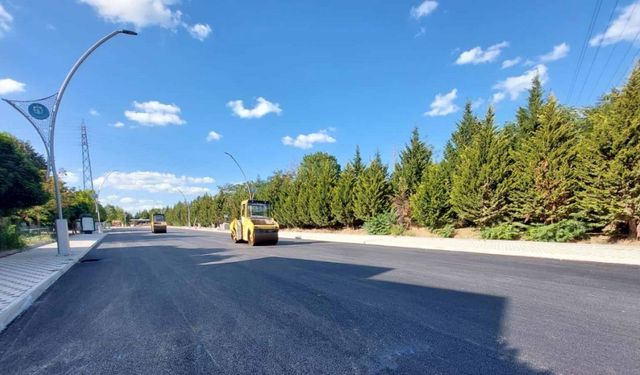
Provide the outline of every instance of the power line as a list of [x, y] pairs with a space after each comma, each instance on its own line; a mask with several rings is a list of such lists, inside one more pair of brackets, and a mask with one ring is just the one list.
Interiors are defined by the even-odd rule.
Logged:
[[620, 69], [632, 48], [640, 36], [640, 31], [638, 31], [635, 36], [633, 40], [630, 43], [622, 58], [616, 68], [607, 85], [607, 87], [610, 87], [618, 73], [619, 69]]
[[[576, 101], [580, 100], [585, 87], [589, 79], [592, 69], [599, 54], [600, 49], [602, 44], [602, 40], [597, 45], [595, 53], [592, 59], [588, 69], [587, 74], [583, 82], [577, 97]], [[611, 12], [608, 20], [606, 24], [608, 28], [612, 20], [615, 13], [616, 7], [617, 9], [618, 0], [617, 0]], [[627, 24], [630, 18], [629, 17], [620, 35], [622, 35], [626, 29]], [[634, 11], [635, 9], [635, 4], [638, 3], [634, 3]]]
[[587, 33], [579, 55], [577, 67], [571, 82], [567, 98], [568, 103], [571, 99], [573, 92], [582, 64], [586, 51], [588, 44], [588, 42], [591, 38], [595, 24], [597, 18], [602, 4], [602, 0], [599, 0], [596, 5], [592, 14], [591, 20], [588, 28]]

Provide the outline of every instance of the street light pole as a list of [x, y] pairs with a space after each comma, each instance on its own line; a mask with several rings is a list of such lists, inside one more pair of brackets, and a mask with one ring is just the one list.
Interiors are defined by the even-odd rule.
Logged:
[[228, 152], [223, 152], [227, 155], [232, 159], [237, 166], [241, 172], [245, 180], [245, 184], [246, 184], [249, 196], [249, 200], [253, 200], [251, 186], [247, 177], [245, 173], [240, 165], [233, 155]]
[[94, 200], [98, 223], [98, 233], [102, 233], [102, 229], [100, 213], [98, 200], [101, 189], [103, 185], [111, 174], [115, 172], [116, 171], [109, 171], [105, 176], [98, 188], [94, 193]]
[[[80, 58], [74, 64], [62, 83], [53, 106], [51, 117], [50, 134], [51, 139], [50, 144], [50, 155], [51, 159], [50, 163], [53, 173], [55, 196], [56, 194], [56, 202], [58, 213], [58, 218], [56, 221], [56, 231], [58, 238], [58, 251], [59, 255], [68, 255], [69, 246], [68, 242], [67, 221], [63, 218], [62, 203], [55, 161], [54, 142], [54, 134], [57, 116], [59, 110], [59, 106], [70, 81], [82, 63], [99, 47], [110, 39], [119, 34], [132, 35], [138, 35], [134, 31], [124, 30], [116, 30], [103, 37], [82, 54]], [[61, 233], [63, 235], [62, 240], [60, 238]], [[64, 244], [61, 250], [61, 242]], [[60, 232], [64, 229], [64, 233]]]
[[[29, 102], [20, 102], [3, 99], [8, 103], [18, 110], [34, 127], [44, 142], [50, 169], [53, 179], [56, 202], [57, 217], [56, 222], [56, 235], [57, 239], [58, 255], [69, 255], [69, 242], [67, 221], [63, 218], [62, 202], [59, 184], [59, 178], [55, 160], [54, 143], [55, 128], [57, 116], [62, 98], [70, 81], [80, 66], [91, 54], [94, 51], [108, 40], [119, 34], [132, 35], [137, 35], [136, 32], [128, 30], [115, 30], [99, 40], [81, 55], [79, 59], [74, 64], [62, 83], [58, 92], [49, 97]], [[54, 100], [49, 114], [49, 108], [43, 104], [47, 100]], [[19, 106], [26, 104], [30, 104], [27, 111]], [[49, 122], [45, 129], [43, 122], [50, 118]]]
[[178, 188], [176, 188], [178, 192], [180, 192], [182, 195], [187, 205], [188, 221], [188, 227], [191, 227], [191, 222], [190, 217], [191, 219], [190, 208], [190, 204], [187, 200], [186, 196], [182, 190]]

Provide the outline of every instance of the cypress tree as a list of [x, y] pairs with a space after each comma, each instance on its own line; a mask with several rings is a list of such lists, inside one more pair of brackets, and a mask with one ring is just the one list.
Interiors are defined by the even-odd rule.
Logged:
[[512, 197], [513, 211], [516, 217], [528, 222], [552, 223], [569, 218], [574, 206], [574, 192], [577, 186], [575, 176], [575, 163], [578, 139], [578, 128], [573, 114], [570, 110], [559, 105], [554, 97], [550, 96], [539, 110], [536, 128], [529, 137], [520, 140], [519, 146], [514, 155], [513, 192]]
[[392, 183], [397, 190], [399, 185], [404, 184], [408, 195], [412, 195], [416, 192], [421, 181], [424, 172], [431, 163], [432, 150], [420, 139], [418, 128], [413, 129], [410, 142], [400, 154], [400, 160], [395, 166], [392, 176]]
[[442, 161], [441, 163], [430, 165], [425, 172], [421, 183], [416, 193], [411, 197], [412, 217], [419, 224], [433, 229], [442, 227], [450, 223], [451, 219], [451, 209], [448, 201], [450, 188], [447, 186], [449, 182], [448, 172]]
[[517, 115], [517, 124], [519, 135], [525, 137], [535, 131], [539, 124], [539, 117], [538, 115], [544, 103], [544, 94], [539, 76], [536, 75], [532, 81], [531, 89], [529, 89], [528, 104], [526, 108], [519, 108]]
[[331, 211], [336, 220], [342, 225], [347, 226], [354, 227], [357, 220], [354, 211], [354, 188], [359, 175], [362, 170], [362, 163], [360, 155], [359, 148], [356, 148], [356, 153], [352, 162], [347, 164], [347, 166], [341, 171], [340, 176], [334, 189], [331, 201]]
[[411, 213], [410, 198], [417, 190], [421, 182], [423, 174], [431, 162], [431, 150], [424, 142], [420, 140], [419, 132], [417, 127], [413, 129], [410, 142], [400, 154], [400, 161], [395, 165], [391, 180], [394, 192], [393, 201], [393, 207], [401, 223], [408, 227], [410, 223]]
[[354, 210], [356, 218], [366, 221], [378, 214], [389, 211], [389, 202], [390, 186], [387, 174], [387, 168], [382, 162], [379, 152], [377, 152], [374, 158], [358, 178], [354, 190]]
[[478, 226], [486, 226], [497, 222], [503, 218], [507, 210], [507, 194], [508, 190], [506, 182], [508, 175], [508, 144], [507, 139], [497, 132], [494, 126], [494, 115], [493, 108], [489, 107], [485, 118], [469, 145], [463, 149], [459, 155], [458, 166], [452, 178], [450, 201], [453, 209], [460, 219]]
[[458, 155], [466, 146], [470, 144], [474, 135], [480, 127], [480, 122], [473, 113], [471, 101], [466, 101], [462, 120], [458, 122], [456, 128], [452, 134], [450, 139], [445, 147], [444, 156], [444, 160], [446, 160], [452, 169], [455, 169]]
[[298, 181], [301, 188], [298, 195], [298, 217], [303, 225], [322, 227], [326, 227], [334, 223], [330, 204], [332, 196], [332, 192], [337, 180], [340, 171], [340, 167], [335, 157], [326, 153], [319, 152], [311, 154], [305, 156], [298, 170]]
[[580, 148], [580, 162], [579, 179], [582, 190], [579, 195], [579, 217], [588, 220], [598, 227], [603, 228], [607, 233], [626, 234], [633, 238], [638, 238], [638, 224], [640, 220], [640, 65], [636, 65], [628, 81], [620, 91], [615, 90], [605, 98], [596, 108], [589, 112], [587, 118], [591, 131], [585, 136]]

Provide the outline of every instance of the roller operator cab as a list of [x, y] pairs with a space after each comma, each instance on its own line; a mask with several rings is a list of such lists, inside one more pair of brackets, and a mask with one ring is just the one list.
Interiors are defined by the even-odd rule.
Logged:
[[232, 220], [230, 225], [231, 237], [234, 242], [246, 242], [252, 246], [260, 244], [271, 245], [277, 244], [279, 227], [278, 223], [271, 217], [270, 206], [269, 202], [256, 200], [244, 200], [241, 204], [241, 218]]
[[166, 233], [167, 231], [167, 224], [165, 219], [165, 215], [160, 213], [156, 213], [152, 215], [150, 223], [151, 223], [151, 227], [152, 233]]

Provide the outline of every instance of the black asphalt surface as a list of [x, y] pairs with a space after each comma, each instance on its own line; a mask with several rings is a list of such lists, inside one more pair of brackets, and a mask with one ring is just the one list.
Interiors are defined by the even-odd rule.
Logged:
[[225, 234], [171, 230], [166, 235], [137, 231], [111, 234], [60, 279], [0, 335], [0, 374], [449, 374], [640, 374], [640, 267], [318, 242], [282, 240], [281, 245], [251, 248], [244, 244], [233, 244]]

